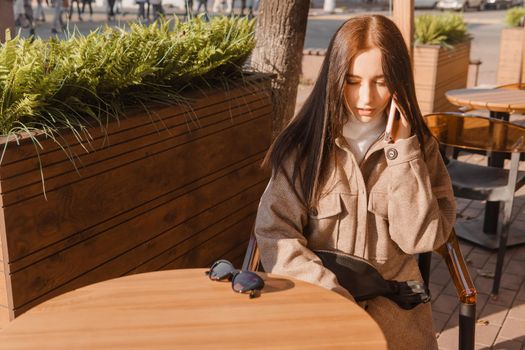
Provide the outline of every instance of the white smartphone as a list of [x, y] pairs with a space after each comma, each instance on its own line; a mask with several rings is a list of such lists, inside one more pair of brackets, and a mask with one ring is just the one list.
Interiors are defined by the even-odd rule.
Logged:
[[386, 125], [384, 139], [387, 143], [393, 143], [394, 141], [392, 134], [392, 131], [396, 113], [397, 107], [395, 102], [393, 98], [392, 99], [388, 115], [387, 123]]

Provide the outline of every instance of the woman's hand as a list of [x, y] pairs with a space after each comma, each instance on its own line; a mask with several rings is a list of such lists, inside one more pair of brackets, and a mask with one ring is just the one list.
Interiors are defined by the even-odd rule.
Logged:
[[410, 137], [411, 135], [411, 127], [407, 119], [404, 114], [403, 114], [399, 108], [397, 108], [400, 118], [396, 118], [393, 125], [392, 129], [392, 133], [394, 142], [401, 139], [405, 139]]

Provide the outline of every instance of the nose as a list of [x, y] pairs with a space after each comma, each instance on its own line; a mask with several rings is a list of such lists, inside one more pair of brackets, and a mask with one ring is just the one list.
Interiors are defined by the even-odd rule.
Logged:
[[374, 93], [373, 88], [369, 82], [362, 82], [362, 83], [359, 90], [359, 107], [365, 107], [370, 106], [373, 101]]

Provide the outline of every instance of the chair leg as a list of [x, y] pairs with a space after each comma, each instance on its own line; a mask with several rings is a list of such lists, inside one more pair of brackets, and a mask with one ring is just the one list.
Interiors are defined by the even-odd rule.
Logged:
[[510, 229], [510, 222], [512, 211], [513, 200], [508, 201], [504, 201], [504, 210], [502, 223], [502, 227], [500, 235], [498, 252], [497, 255], [496, 268], [494, 277], [494, 281], [492, 291], [492, 295], [497, 295], [499, 291], [503, 268], [505, 255], [507, 246], [508, 236]]
[[459, 350], [473, 350], [475, 342], [475, 335], [476, 313], [476, 304], [470, 304], [460, 303], [459, 322]]
[[428, 289], [429, 287], [430, 270], [431, 266], [431, 252], [426, 252], [428, 253], [423, 253], [419, 254], [418, 261], [419, 268], [424, 282]]
[[457, 160], [458, 157], [461, 150], [462, 149], [460, 149], [456, 147], [454, 147], [453, 150], [452, 158]]

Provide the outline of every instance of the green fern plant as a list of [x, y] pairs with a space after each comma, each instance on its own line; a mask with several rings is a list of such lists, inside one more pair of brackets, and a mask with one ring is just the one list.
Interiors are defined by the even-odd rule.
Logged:
[[415, 29], [414, 33], [415, 45], [420, 44], [439, 45], [445, 47], [451, 47], [455, 44], [467, 41], [471, 39], [467, 26], [461, 14], [449, 13], [439, 15], [425, 14], [415, 17]]
[[507, 10], [505, 15], [504, 22], [508, 27], [518, 27], [520, 26], [520, 22], [525, 15], [525, 8], [521, 7], [514, 7], [508, 10]]
[[[232, 79], [237, 80], [242, 79], [242, 65], [255, 46], [254, 31], [254, 21], [240, 18], [216, 17], [208, 22], [199, 16], [185, 23], [173, 20], [154, 23], [148, 26], [141, 24], [131, 24], [129, 28], [105, 28], [83, 35], [77, 31], [70, 33], [65, 40], [51, 39], [47, 40], [35, 39], [31, 41], [18, 37], [8, 40], [0, 46], [0, 134], [16, 140], [21, 133], [29, 133], [37, 150], [41, 148], [37, 138], [31, 135], [43, 133], [60, 144], [59, 131], [64, 128], [71, 130], [80, 143], [91, 140], [87, 127], [99, 125], [102, 129], [109, 120], [117, 118], [130, 108], [146, 108], [154, 104], [174, 104], [189, 103], [182, 95], [183, 90], [199, 88], [203, 85], [226, 84]], [[8, 143], [5, 143], [0, 162], [3, 158]]]
[[239, 74], [243, 63], [254, 47], [254, 22], [245, 19], [218, 17], [208, 22], [198, 17], [186, 23], [174, 21], [159, 22], [151, 25], [133, 24], [128, 28], [107, 28], [84, 35], [74, 31], [66, 40], [51, 39], [47, 41], [37, 39], [32, 42], [18, 37], [8, 41], [0, 47], [0, 133], [5, 136], [27, 129], [44, 129], [53, 132], [62, 127], [82, 129], [94, 123], [101, 123], [105, 117], [117, 117], [129, 106], [147, 104], [150, 100], [171, 103], [181, 102], [181, 91], [204, 83], [211, 84], [214, 80], [227, 78], [229, 74]]

